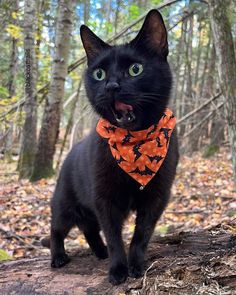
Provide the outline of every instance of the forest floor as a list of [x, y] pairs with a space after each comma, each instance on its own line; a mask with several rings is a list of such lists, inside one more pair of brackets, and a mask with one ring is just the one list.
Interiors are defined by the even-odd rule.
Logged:
[[[218, 225], [231, 232], [236, 234], [236, 192], [234, 191], [232, 179], [232, 169], [229, 157], [229, 150], [223, 147], [218, 153], [209, 158], [204, 158], [200, 152], [190, 157], [182, 155], [178, 168], [177, 176], [173, 188], [171, 201], [165, 212], [159, 221], [156, 227], [156, 235], [162, 235], [184, 231], [192, 231], [200, 229], [207, 229]], [[10, 257], [14, 258], [25, 257], [34, 257], [49, 253], [49, 249], [44, 249], [40, 244], [41, 238], [49, 235], [50, 209], [50, 201], [55, 185], [55, 179], [46, 180], [44, 179], [35, 183], [24, 180], [19, 181], [16, 171], [16, 161], [10, 164], [1, 160], [0, 165], [0, 210], [1, 214], [0, 225], [0, 248], [8, 253]], [[88, 247], [83, 236], [77, 229], [73, 229], [70, 233], [66, 241], [66, 247], [69, 251], [78, 248], [84, 249]], [[134, 229], [134, 220], [135, 216], [131, 215], [124, 227], [124, 239], [128, 244], [130, 240]]]

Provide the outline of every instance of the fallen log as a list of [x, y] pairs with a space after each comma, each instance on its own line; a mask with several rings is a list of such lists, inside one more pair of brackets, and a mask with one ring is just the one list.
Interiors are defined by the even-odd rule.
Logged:
[[113, 286], [109, 284], [107, 277], [108, 261], [99, 261], [93, 256], [89, 250], [80, 250], [76, 253], [69, 253], [72, 259], [70, 263], [61, 269], [52, 270], [50, 267], [50, 256], [45, 256], [28, 259], [22, 259], [5, 262], [0, 265], [0, 294], [5, 295], [11, 295], [15, 294], [26, 295], [73, 295], [120, 295], [138, 295], [167, 294], [176, 295], [182, 294], [186, 295], [191, 294], [236, 294], [236, 234], [219, 226], [204, 231], [190, 232], [182, 232], [162, 237], [153, 237], [147, 255], [147, 268], [144, 277], [140, 279], [133, 279], [129, 278], [126, 283], [119, 286]]

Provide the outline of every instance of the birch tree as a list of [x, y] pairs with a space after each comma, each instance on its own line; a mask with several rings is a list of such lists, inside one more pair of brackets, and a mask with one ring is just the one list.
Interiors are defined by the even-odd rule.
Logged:
[[36, 83], [37, 79], [36, 70], [35, 43], [36, 21], [36, 7], [37, 1], [31, 0], [25, 0], [24, 9], [24, 52], [25, 74], [25, 109], [24, 107], [25, 115], [25, 120], [23, 128], [21, 149], [19, 167], [19, 174], [20, 178], [27, 178], [31, 176], [32, 172], [36, 149], [36, 138], [37, 116], [37, 106]]
[[227, 10], [226, 8], [230, 6], [231, 0], [209, 0], [210, 16], [212, 30], [216, 54], [218, 56], [218, 60], [217, 64], [221, 87], [223, 94], [225, 98], [225, 114], [228, 125], [229, 137], [230, 141], [235, 185], [236, 185], [236, 86], [236, 61], [234, 48], [234, 44], [231, 31], [231, 26], [229, 20], [227, 16]]
[[68, 61], [73, 20], [73, 15], [75, 8], [75, 0], [59, 0], [58, 7], [58, 15], [56, 28], [55, 49], [55, 53], [52, 66], [52, 76], [43, 116], [42, 124], [39, 137], [39, 141], [35, 160], [33, 174], [30, 180], [37, 180], [41, 178], [52, 176], [54, 172], [53, 169], [53, 157], [55, 152], [55, 148], [59, 132], [60, 118], [62, 101], [64, 94], [64, 88], [68, 67]]

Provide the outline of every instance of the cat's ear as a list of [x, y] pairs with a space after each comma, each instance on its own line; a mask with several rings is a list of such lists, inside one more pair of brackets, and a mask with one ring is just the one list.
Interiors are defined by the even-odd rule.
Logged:
[[156, 53], [163, 56], [165, 58], [167, 57], [168, 53], [167, 31], [162, 17], [158, 10], [154, 9], [148, 13], [140, 30], [137, 36], [129, 44], [133, 47], [137, 47], [149, 49], [151, 52]]
[[83, 45], [87, 56], [88, 62], [88, 63], [98, 56], [100, 52], [107, 49], [111, 47], [111, 46], [106, 43], [94, 34], [87, 26], [83, 25], [80, 28], [80, 33]]

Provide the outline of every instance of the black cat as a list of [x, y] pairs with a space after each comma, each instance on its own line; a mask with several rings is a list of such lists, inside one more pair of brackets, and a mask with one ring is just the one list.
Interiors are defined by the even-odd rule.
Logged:
[[[107, 142], [98, 134], [94, 128], [88, 137], [74, 147], [66, 158], [62, 168], [51, 204], [52, 214], [50, 247], [52, 259], [52, 267], [61, 267], [70, 261], [64, 249], [64, 240], [71, 228], [77, 225], [84, 235], [90, 247], [97, 257], [102, 259], [110, 257], [109, 281], [113, 284], [118, 284], [124, 282], [128, 275], [132, 277], [140, 277], [143, 273], [145, 252], [156, 223], [167, 204], [170, 194], [171, 186], [175, 176], [178, 159], [178, 152], [176, 132], [174, 131], [170, 139], [169, 147], [165, 160], [153, 179], [147, 185], [143, 191], [139, 190], [140, 184], [121, 169], [112, 155]], [[167, 34], [163, 20], [158, 10], [152, 10], [148, 14], [140, 31], [134, 40], [125, 45], [111, 46], [102, 41], [86, 26], [81, 26], [81, 36], [88, 60], [88, 68], [85, 74], [85, 82], [87, 94], [90, 102], [97, 113], [114, 125], [130, 131], [143, 130], [158, 122], [167, 106], [170, 95], [172, 81], [170, 69], [167, 60], [168, 51]], [[137, 213], [135, 230], [127, 259], [121, 234], [123, 222], [132, 209]], [[99, 233], [100, 229], [103, 231], [106, 239], [107, 247], [103, 243]]]

